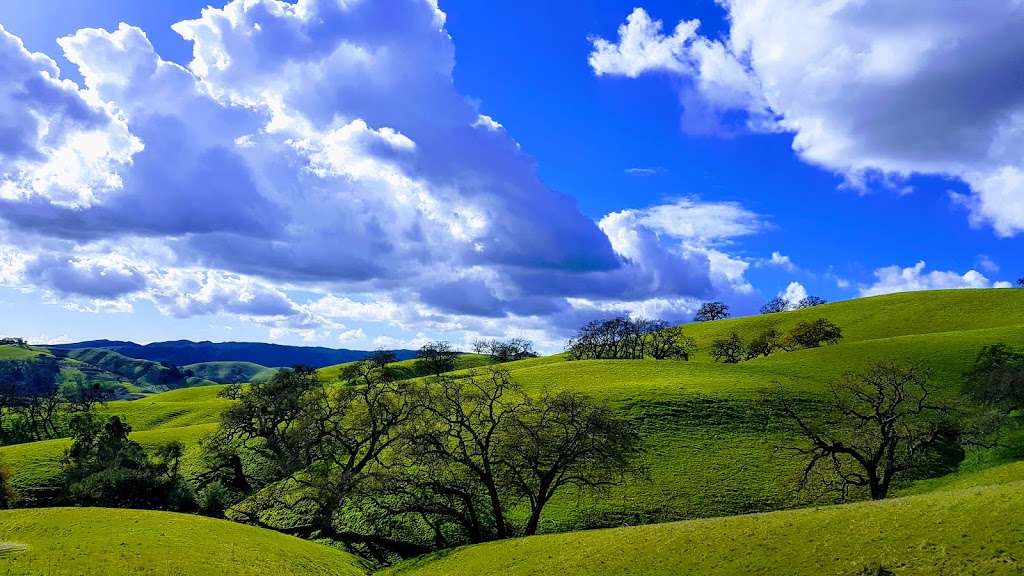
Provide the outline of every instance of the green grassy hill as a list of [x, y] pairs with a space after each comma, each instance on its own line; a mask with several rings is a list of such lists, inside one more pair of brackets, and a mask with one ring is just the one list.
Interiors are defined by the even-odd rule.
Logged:
[[[1024, 347], [1024, 290], [965, 290], [899, 294], [842, 302], [799, 311], [690, 325], [684, 328], [702, 348], [691, 361], [620, 360], [570, 361], [560, 355], [503, 364], [530, 391], [559, 387], [579, 390], [612, 404], [633, 421], [642, 433], [649, 475], [600, 494], [581, 496], [566, 490], [548, 505], [540, 528], [549, 532], [715, 517], [783, 509], [811, 504], [807, 495], [794, 493], [795, 475], [803, 462], [783, 457], [775, 448], [792, 441], [769, 424], [772, 407], [764, 395], [780, 386], [810, 406], [821, 400], [826, 385], [847, 371], [860, 370], [874, 360], [892, 359], [923, 362], [933, 370], [935, 384], [946, 396], [958, 393], [962, 375], [981, 346], [1001, 342]], [[178, 439], [191, 446], [215, 427], [219, 414], [230, 402], [218, 396], [220, 385], [175, 390], [134, 401], [109, 403], [103, 410], [122, 415], [135, 429], [134, 437], [147, 446]], [[800, 320], [825, 317], [841, 326], [846, 337], [838, 345], [783, 353], [734, 365], [713, 363], [705, 352], [712, 339], [737, 331], [748, 340], [771, 324], [785, 330]], [[52, 485], [67, 440], [45, 442], [0, 448], [0, 459], [13, 471], [15, 488], [29, 494], [34, 487]], [[898, 489], [905, 495], [941, 488], [948, 492], [978, 483], [979, 474], [1011, 480], [1024, 480], [1024, 467], [999, 466], [1024, 455], [1020, 448], [971, 453], [960, 474]], [[461, 355], [458, 375], [490, 363], [486, 357]], [[319, 371], [326, 382], [336, 380], [342, 364]], [[395, 366], [414, 377], [412, 360]], [[186, 453], [186, 471], [195, 448]]]
[[181, 369], [194, 377], [214, 383], [225, 384], [245, 383], [270, 378], [278, 370], [249, 362], [237, 362], [221, 361], [217, 362], [206, 362], [187, 365]]
[[202, 385], [215, 383], [199, 377], [194, 377], [175, 368], [156, 362], [131, 358], [110, 350], [98, 348], [62, 349], [55, 348], [50, 351], [61, 358], [63, 370], [78, 372], [89, 383], [99, 383], [103, 385], [123, 388], [130, 392], [157, 392], [181, 387]]
[[380, 576], [518, 576], [556, 574], [567, 576], [672, 576], [684, 574], [704, 575], [853, 576], [874, 562], [901, 576], [928, 575], [1020, 574], [1024, 569], [1024, 540], [1019, 529], [1024, 521], [1024, 482], [1016, 482], [940, 492], [883, 501], [664, 524], [538, 536], [467, 547], [408, 562], [383, 572]]
[[46, 355], [50, 354], [46, 350], [35, 347], [25, 347], [13, 345], [0, 345], [0, 361], [19, 360], [25, 360], [33, 358], [40, 355]]
[[[367, 570], [356, 557], [334, 548], [269, 531], [230, 522], [189, 515], [162, 512], [89, 508], [53, 508], [0, 511], [0, 575], [92, 576], [117, 575], [177, 576], [221, 575], [363, 576]], [[8, 551], [2, 552], [6, 543]]]

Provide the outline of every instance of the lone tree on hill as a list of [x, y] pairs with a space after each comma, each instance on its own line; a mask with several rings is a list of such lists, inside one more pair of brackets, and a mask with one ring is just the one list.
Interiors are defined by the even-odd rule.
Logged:
[[797, 305], [797, 307], [801, 309], [806, 308], [822, 305], [827, 303], [827, 300], [818, 296], [808, 296], [801, 299]]
[[780, 296], [776, 296], [763, 305], [760, 310], [761, 314], [769, 314], [783, 312], [789, 308], [789, 301]]
[[877, 363], [861, 374], [848, 374], [831, 387], [831, 400], [824, 418], [814, 418], [802, 413], [800, 407], [780, 390], [778, 400], [783, 415], [804, 442], [788, 449], [808, 459], [799, 481], [801, 489], [816, 480], [828, 491], [833, 491], [845, 502], [853, 489], [865, 489], [874, 500], [885, 498], [896, 480], [938, 475], [954, 471], [965, 455], [960, 445], [960, 424], [951, 408], [934, 400], [927, 370], [918, 366], [904, 366], [893, 363]]
[[1017, 280], [1016, 284], [1018, 288], [1024, 288], [1024, 276], [1023, 276]]
[[724, 319], [729, 317], [729, 306], [721, 302], [716, 301], [703, 303], [695, 316], [695, 321], [711, 321]]

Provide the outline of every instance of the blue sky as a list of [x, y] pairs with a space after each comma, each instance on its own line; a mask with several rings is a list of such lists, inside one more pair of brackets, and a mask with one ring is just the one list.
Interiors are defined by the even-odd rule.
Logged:
[[[0, 5], [0, 24], [28, 50], [5, 49], [0, 56], [29, 70], [0, 88], [9, 94], [29, 92], [27, 81], [47, 68], [25, 55], [44, 52], [75, 85], [58, 89], [88, 112], [74, 114], [45, 93], [31, 93], [34, 117], [19, 116], [22, 99], [0, 98], [0, 124], [31, 132], [33, 119], [51, 114], [58, 129], [29, 142], [19, 137], [0, 144], [0, 159], [12, 166], [0, 208], [0, 331], [42, 340], [86, 338], [264, 340], [362, 348], [415, 345], [430, 337], [464, 343], [481, 336], [525, 335], [554, 350], [575, 324], [591, 316], [622, 312], [685, 320], [700, 300], [719, 298], [748, 313], [776, 294], [817, 294], [832, 300], [897, 290], [1000, 285], [1023, 275], [1024, 187], [1019, 149], [1024, 90], [1014, 82], [1024, 50], [1008, 31], [1024, 20], [1019, 7], [993, 5], [966, 15], [951, 1], [926, 16], [870, 1], [825, 11], [822, 3], [781, 2], [767, 18], [756, 2], [593, 1], [585, 3], [440, 1], [444, 24], [414, 0], [364, 1], [345, 11], [324, 0], [288, 17], [253, 3], [230, 18], [209, 14], [191, 30], [204, 59], [193, 60], [193, 43], [170, 25], [198, 17], [206, 2], [58, 1]], [[200, 35], [223, 25], [222, 38], [257, 26], [264, 36], [283, 20], [290, 22], [276, 44], [219, 44]], [[120, 66], [136, 56], [149, 67], [157, 58], [186, 67], [145, 75]], [[484, 114], [502, 128], [447, 126], [470, 113]], [[100, 159], [61, 152], [85, 133]], [[295, 67], [316, 66], [298, 85], [279, 65], [289, 59]], [[38, 184], [76, 163], [76, 181]], [[230, 54], [225, 71], [202, 71], [219, 54]], [[56, 43], [87, 26], [109, 31]], [[359, 46], [367, 65], [338, 47]], [[697, 18], [700, 27], [675, 26]]]

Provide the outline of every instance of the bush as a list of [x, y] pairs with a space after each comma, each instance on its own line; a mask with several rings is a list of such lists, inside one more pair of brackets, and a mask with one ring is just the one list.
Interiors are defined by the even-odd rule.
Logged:
[[842, 333], [841, 328], [837, 325], [824, 318], [819, 318], [813, 321], [806, 321], [798, 323], [789, 333], [789, 338], [791, 342], [797, 345], [808, 348], [818, 347], [825, 343], [830, 344], [836, 344], [842, 337]]
[[715, 362], [736, 363], [740, 362], [744, 355], [744, 345], [742, 339], [737, 333], [733, 332], [728, 338], [714, 340], [712, 343], [711, 355]]

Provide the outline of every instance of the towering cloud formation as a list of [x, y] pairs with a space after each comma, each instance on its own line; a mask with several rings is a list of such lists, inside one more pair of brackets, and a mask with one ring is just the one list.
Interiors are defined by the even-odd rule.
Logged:
[[682, 78], [683, 128], [703, 132], [729, 126], [732, 114], [740, 113], [747, 129], [792, 132], [794, 149], [803, 159], [842, 174], [855, 186], [874, 176], [889, 182], [921, 173], [956, 177], [968, 185], [971, 193], [953, 198], [968, 208], [973, 222], [989, 225], [1002, 237], [1024, 232], [1024, 85], [1017, 80], [1024, 57], [1024, 4], [1015, 0], [997, 2], [850, 0], [721, 0], [731, 25], [726, 39], [713, 39], [698, 34], [699, 21], [683, 21], [669, 34], [640, 7], [635, 10], [620, 29], [618, 42], [594, 38], [590, 64], [597, 75], [635, 76], [658, 71]]
[[[85, 29], [58, 41], [67, 59], [79, 68], [85, 87], [63, 79], [51, 58], [27, 52], [16, 37], [0, 31], [0, 158], [17, 168], [0, 173], [0, 215], [6, 223], [3, 241], [26, 256], [7, 258], [0, 279], [74, 296], [126, 303], [144, 298], [173, 316], [223, 312], [247, 317], [283, 330], [331, 329], [350, 338], [357, 333], [341, 324], [352, 304], [380, 308], [379, 303], [403, 301], [402, 312], [378, 319], [411, 329], [491, 329], [494, 318], [510, 318], [531, 329], [575, 322], [578, 302], [628, 308], [656, 298], [680, 303], [716, 292], [749, 292], [739, 267], [715, 247], [718, 240], [743, 233], [758, 218], [733, 205], [704, 205], [694, 200], [644, 212], [611, 214], [599, 224], [579, 212], [573, 199], [550, 189], [539, 180], [534, 165], [502, 127], [454, 89], [455, 50], [435, 1], [236, 0], [172, 27], [194, 46], [188, 67], [162, 60], [142, 30], [122, 23], [115, 31]], [[723, 215], [716, 228], [703, 210]]]

